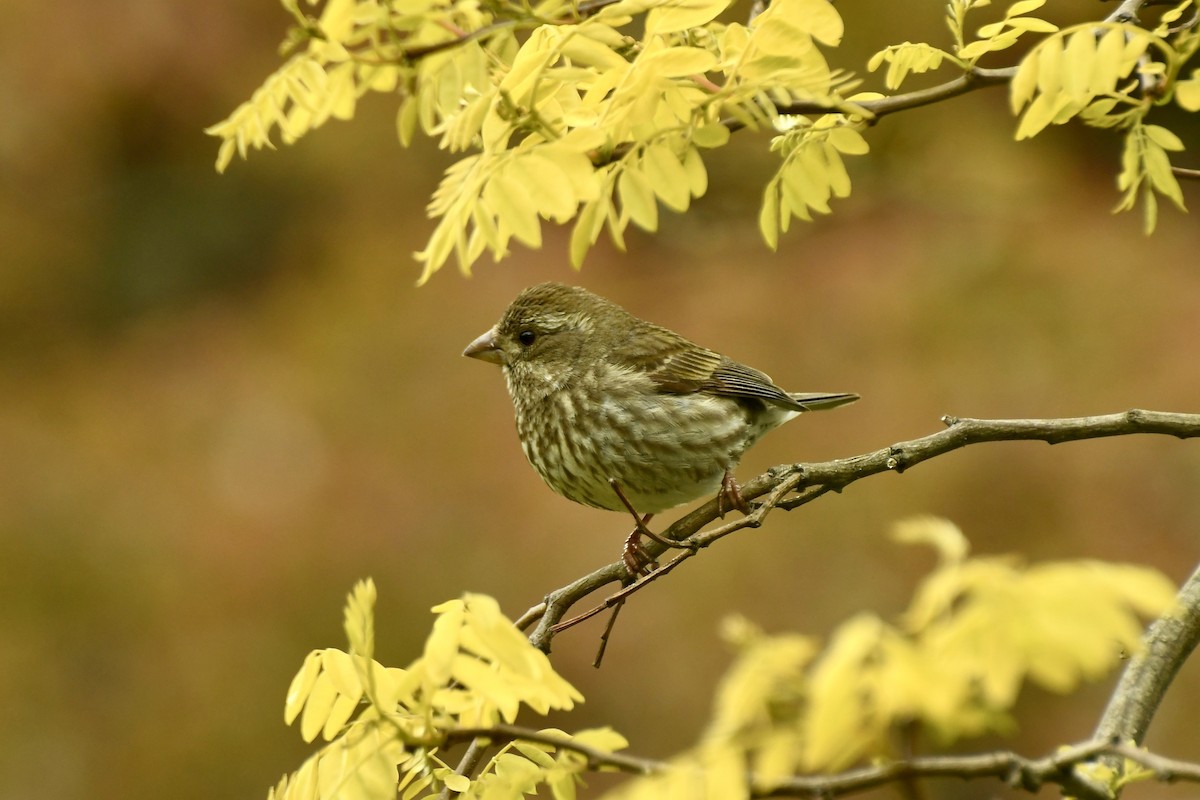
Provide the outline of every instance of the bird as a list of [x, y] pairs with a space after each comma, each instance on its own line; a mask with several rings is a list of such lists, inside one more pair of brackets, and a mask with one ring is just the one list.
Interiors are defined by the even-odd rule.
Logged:
[[562, 496], [588, 506], [633, 514], [636, 527], [626, 540], [622, 556], [631, 575], [643, 574], [652, 564], [640, 541], [642, 533], [661, 542], [645, 525], [653, 515], [715, 493], [721, 517], [729, 507], [747, 511], [732, 473], [745, 451], [763, 435], [804, 412], [836, 408], [859, 400], [859, 394], [840, 392], [786, 393], [768, 375], [699, 345], [666, 328], [638, 318], [616, 304], [585, 289], [558, 283], [543, 283], [525, 289], [512, 301], [496, 324], [465, 347], [462, 355], [501, 366], [514, 410], [518, 437], [526, 458], [549, 487]]

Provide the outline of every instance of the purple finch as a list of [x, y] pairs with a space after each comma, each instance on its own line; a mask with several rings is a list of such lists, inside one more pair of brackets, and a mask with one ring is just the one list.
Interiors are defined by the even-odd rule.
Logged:
[[641, 568], [629, 553], [638, 549], [637, 537], [649, 516], [720, 490], [719, 500], [744, 507], [731, 474], [744, 452], [764, 434], [804, 412], [834, 408], [859, 399], [852, 393], [789, 393], [776, 386], [767, 375], [700, 346], [667, 329], [639, 319], [613, 303], [580, 288], [547, 282], [524, 290], [507, 309], [497, 324], [466, 347], [463, 355], [502, 365], [515, 412], [518, 436], [528, 460], [551, 489], [573, 501], [598, 508], [644, 514], [626, 548], [626, 561], [634, 572]]

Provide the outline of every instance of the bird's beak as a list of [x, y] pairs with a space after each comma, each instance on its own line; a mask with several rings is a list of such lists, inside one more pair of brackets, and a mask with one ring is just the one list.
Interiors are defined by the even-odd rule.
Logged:
[[498, 347], [496, 339], [496, 329], [492, 328], [471, 342], [463, 351], [463, 355], [500, 365], [504, 363], [502, 351]]

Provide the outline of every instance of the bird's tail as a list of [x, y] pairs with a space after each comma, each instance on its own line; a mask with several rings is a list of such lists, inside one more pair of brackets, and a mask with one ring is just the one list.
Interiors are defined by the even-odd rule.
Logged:
[[859, 399], [859, 395], [852, 393], [791, 393], [790, 396], [800, 409], [805, 411], [828, 410], [852, 403]]

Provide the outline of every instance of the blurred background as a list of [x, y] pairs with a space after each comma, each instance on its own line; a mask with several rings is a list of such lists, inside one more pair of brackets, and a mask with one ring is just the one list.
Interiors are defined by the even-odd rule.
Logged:
[[[8, 1], [0, 38], [0, 653], [0, 799], [258, 797], [311, 750], [281, 721], [285, 688], [309, 649], [342, 645], [341, 602], [355, 580], [371, 575], [379, 586], [379, 657], [399, 666], [417, 655], [435, 603], [468, 591], [492, 593], [514, 617], [554, 588], [615, 559], [629, 524], [622, 516], [573, 505], [546, 489], [522, 459], [500, 371], [459, 355], [522, 287], [548, 278], [578, 283], [770, 374], [791, 390], [859, 391], [858, 405], [796, 422], [760, 443], [741, 466], [744, 479], [775, 463], [843, 457], [940, 430], [939, 416], [1054, 417], [1146, 408], [1200, 412], [1200, 219], [1163, 207], [1158, 233], [1144, 237], [1139, 214], [1115, 216], [1118, 139], [1074, 126], [1016, 144], [1003, 90], [991, 89], [882, 121], [869, 135], [873, 153], [850, 164], [855, 194], [813, 225], [797, 223], [772, 255], [755, 229], [761, 187], [775, 165], [765, 136], [748, 133], [709, 159], [710, 192], [685, 218], [664, 213], [660, 236], [632, 235], [627, 255], [602, 242], [578, 274], [566, 264], [566, 231], [549, 231], [545, 249], [479, 265], [469, 280], [448, 268], [419, 290], [412, 256], [433, 229], [423, 207], [448, 160], [426, 143], [399, 149], [390, 97], [368, 97], [353, 123], [332, 123], [300, 143], [213, 171], [217, 142], [201, 133], [246, 98], [275, 67], [288, 16], [274, 1], [98, 3]], [[720, 544], [629, 604], [599, 672], [590, 668], [601, 622], [556, 639], [554, 663], [589, 699], [562, 727], [613, 724], [641, 755], [665, 756], [693, 742], [729, 656], [716, 635], [723, 614], [739, 611], [769, 629], [823, 634], [862, 608], [898, 615], [933, 556], [888, 542], [888, 526], [911, 513], [943, 514], [963, 526], [978, 553], [1020, 552], [1031, 560], [1101, 558], [1153, 565], [1181, 581], [1200, 557], [1200, 444], [1154, 436], [1061, 445], [1002, 443], [952, 453], [902, 475], [880, 475]], [[941, 4], [841, 3], [847, 42], [831, 60], [852, 70], [887, 42], [945, 39]], [[1025, 691], [1011, 748], [1033, 755], [1089, 734], [1110, 687], [1107, 682], [1066, 698]], [[1200, 760], [1193, 710], [1200, 696], [1200, 664], [1185, 667], [1148, 740], [1169, 755]], [[930, 796], [1007, 796], [997, 784], [937, 783]], [[1096, 18], [1112, 6], [1083, 0], [1055, 4], [1060, 21]], [[1196, 168], [1197, 122], [1167, 118], [1191, 149], [1179, 161]], [[1179, 796], [1180, 790], [1147, 786], [1137, 796]], [[1189, 204], [1200, 206], [1196, 183], [1184, 186]]]

